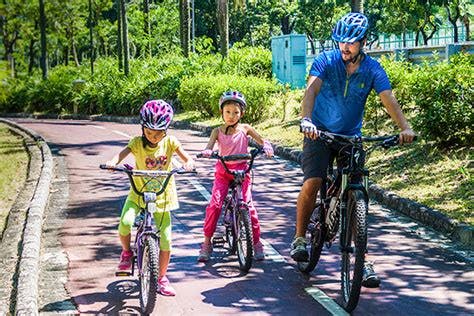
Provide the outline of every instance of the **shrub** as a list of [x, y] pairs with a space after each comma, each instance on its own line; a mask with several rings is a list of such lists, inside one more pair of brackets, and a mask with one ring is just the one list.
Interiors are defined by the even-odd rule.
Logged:
[[255, 122], [262, 119], [269, 112], [270, 106], [270, 96], [281, 88], [276, 82], [252, 76], [245, 77], [224, 75], [212, 75], [200, 74], [193, 77], [183, 79], [178, 94], [182, 106], [184, 110], [196, 110], [209, 117], [214, 116], [220, 116], [220, 111], [218, 101], [222, 93], [227, 90], [234, 89], [242, 92], [245, 96], [248, 103], [247, 109], [244, 117], [244, 121], [249, 122]]
[[444, 62], [433, 65], [424, 64], [418, 67], [416, 74], [410, 79], [412, 100], [416, 105], [416, 115], [413, 120], [414, 127], [425, 137], [438, 142], [441, 147], [450, 147], [454, 145], [474, 145], [474, 139], [472, 135], [472, 129], [474, 125], [474, 112], [472, 108], [474, 101], [474, 91], [472, 87], [474, 80], [473, 66], [474, 62], [474, 56], [469, 54], [459, 54], [451, 59], [449, 63]]

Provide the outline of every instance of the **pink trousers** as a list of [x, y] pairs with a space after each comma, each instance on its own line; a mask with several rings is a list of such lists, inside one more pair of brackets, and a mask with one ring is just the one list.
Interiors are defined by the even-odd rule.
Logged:
[[[213, 183], [212, 194], [210, 202], [206, 209], [206, 214], [204, 224], [204, 235], [207, 237], [212, 237], [216, 229], [217, 224], [221, 211], [223, 202], [226, 196], [231, 182], [234, 177], [226, 172], [221, 162], [217, 162], [215, 169], [215, 178]], [[258, 243], [260, 239], [260, 227], [257, 212], [252, 200], [251, 187], [251, 181], [250, 174], [247, 174], [242, 185], [242, 199], [248, 203], [251, 220], [254, 244]], [[242, 170], [247, 167], [247, 163], [239, 163], [231, 168], [235, 170]]]

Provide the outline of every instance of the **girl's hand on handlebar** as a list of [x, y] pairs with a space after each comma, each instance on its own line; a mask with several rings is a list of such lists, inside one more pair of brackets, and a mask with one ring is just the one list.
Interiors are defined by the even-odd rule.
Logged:
[[414, 131], [410, 128], [406, 128], [400, 132], [399, 138], [399, 142], [401, 145], [407, 143], [412, 143], [416, 135], [415, 135]]
[[263, 150], [268, 158], [269, 158], [273, 157], [274, 153], [273, 148], [270, 142], [264, 139]]
[[189, 159], [188, 161], [182, 164], [182, 167], [187, 171], [193, 171], [195, 168], [195, 163], [193, 159]]
[[201, 150], [201, 155], [206, 158], [208, 158], [212, 156], [213, 151], [210, 149], [206, 149], [202, 151]]

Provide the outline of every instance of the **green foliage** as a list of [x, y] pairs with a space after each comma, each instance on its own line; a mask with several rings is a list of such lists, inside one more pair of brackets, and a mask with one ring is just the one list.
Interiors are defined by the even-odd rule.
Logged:
[[474, 103], [474, 91], [472, 87], [474, 80], [474, 56], [469, 54], [460, 54], [453, 57], [449, 63], [445, 62], [432, 65], [422, 64], [415, 75], [410, 80], [413, 101], [417, 106], [417, 115], [413, 118], [414, 127], [421, 132], [423, 136], [438, 142], [443, 146], [464, 145], [473, 145], [472, 129], [474, 125], [474, 112], [472, 107]]
[[271, 106], [270, 98], [272, 94], [279, 90], [279, 86], [273, 81], [253, 76], [209, 75], [202, 74], [192, 77], [183, 79], [178, 94], [183, 109], [187, 111], [198, 111], [207, 117], [220, 116], [220, 111], [218, 101], [222, 93], [227, 90], [234, 89], [242, 92], [245, 96], [248, 103], [248, 106], [245, 114], [243, 120], [247, 122], [255, 122], [263, 118], [269, 114], [269, 110]]
[[241, 76], [250, 75], [272, 79], [271, 51], [262, 47], [239, 47], [240, 45], [235, 44], [233, 48], [229, 50], [228, 56], [224, 61], [222, 69], [222, 73], [234, 73]]
[[[471, 86], [474, 81], [474, 55], [460, 54], [451, 58], [450, 62], [426, 63], [419, 65], [412, 65], [406, 62], [398, 62], [388, 58], [382, 58], [381, 62], [387, 72], [392, 84], [393, 91], [403, 110], [415, 129], [424, 139], [435, 141], [440, 148], [447, 147], [473, 145], [472, 128], [474, 124], [474, 113], [471, 108], [474, 103], [474, 91]], [[368, 98], [365, 116], [365, 129], [375, 133], [381, 127], [386, 130], [383, 126], [387, 121], [388, 116], [381, 105], [377, 96], [373, 92]], [[394, 127], [393, 123], [389, 122], [390, 126]]]

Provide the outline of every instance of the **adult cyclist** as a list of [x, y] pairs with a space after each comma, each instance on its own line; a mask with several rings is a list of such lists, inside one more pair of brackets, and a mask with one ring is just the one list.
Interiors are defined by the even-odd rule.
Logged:
[[[360, 135], [365, 104], [370, 91], [374, 89], [379, 96], [390, 116], [400, 129], [400, 143], [411, 143], [415, 135], [402, 112], [400, 107], [392, 92], [390, 83], [385, 71], [379, 63], [363, 52], [363, 48], [366, 43], [368, 31], [368, 20], [366, 16], [360, 13], [349, 13], [341, 18], [333, 28], [332, 38], [337, 44], [337, 48], [333, 50], [324, 52], [315, 58], [310, 71], [302, 104], [302, 117], [300, 125], [304, 138], [302, 161], [302, 168], [304, 176], [303, 184], [297, 200], [296, 234], [291, 246], [290, 256], [296, 261], [308, 261], [308, 254], [306, 247], [305, 232], [317, 193], [326, 175], [328, 164], [337, 154], [338, 148], [329, 147], [322, 141], [318, 139], [317, 130], [323, 130], [349, 136]], [[380, 281], [374, 270], [373, 264], [366, 256], [364, 268], [363, 287], [379, 287]]]

